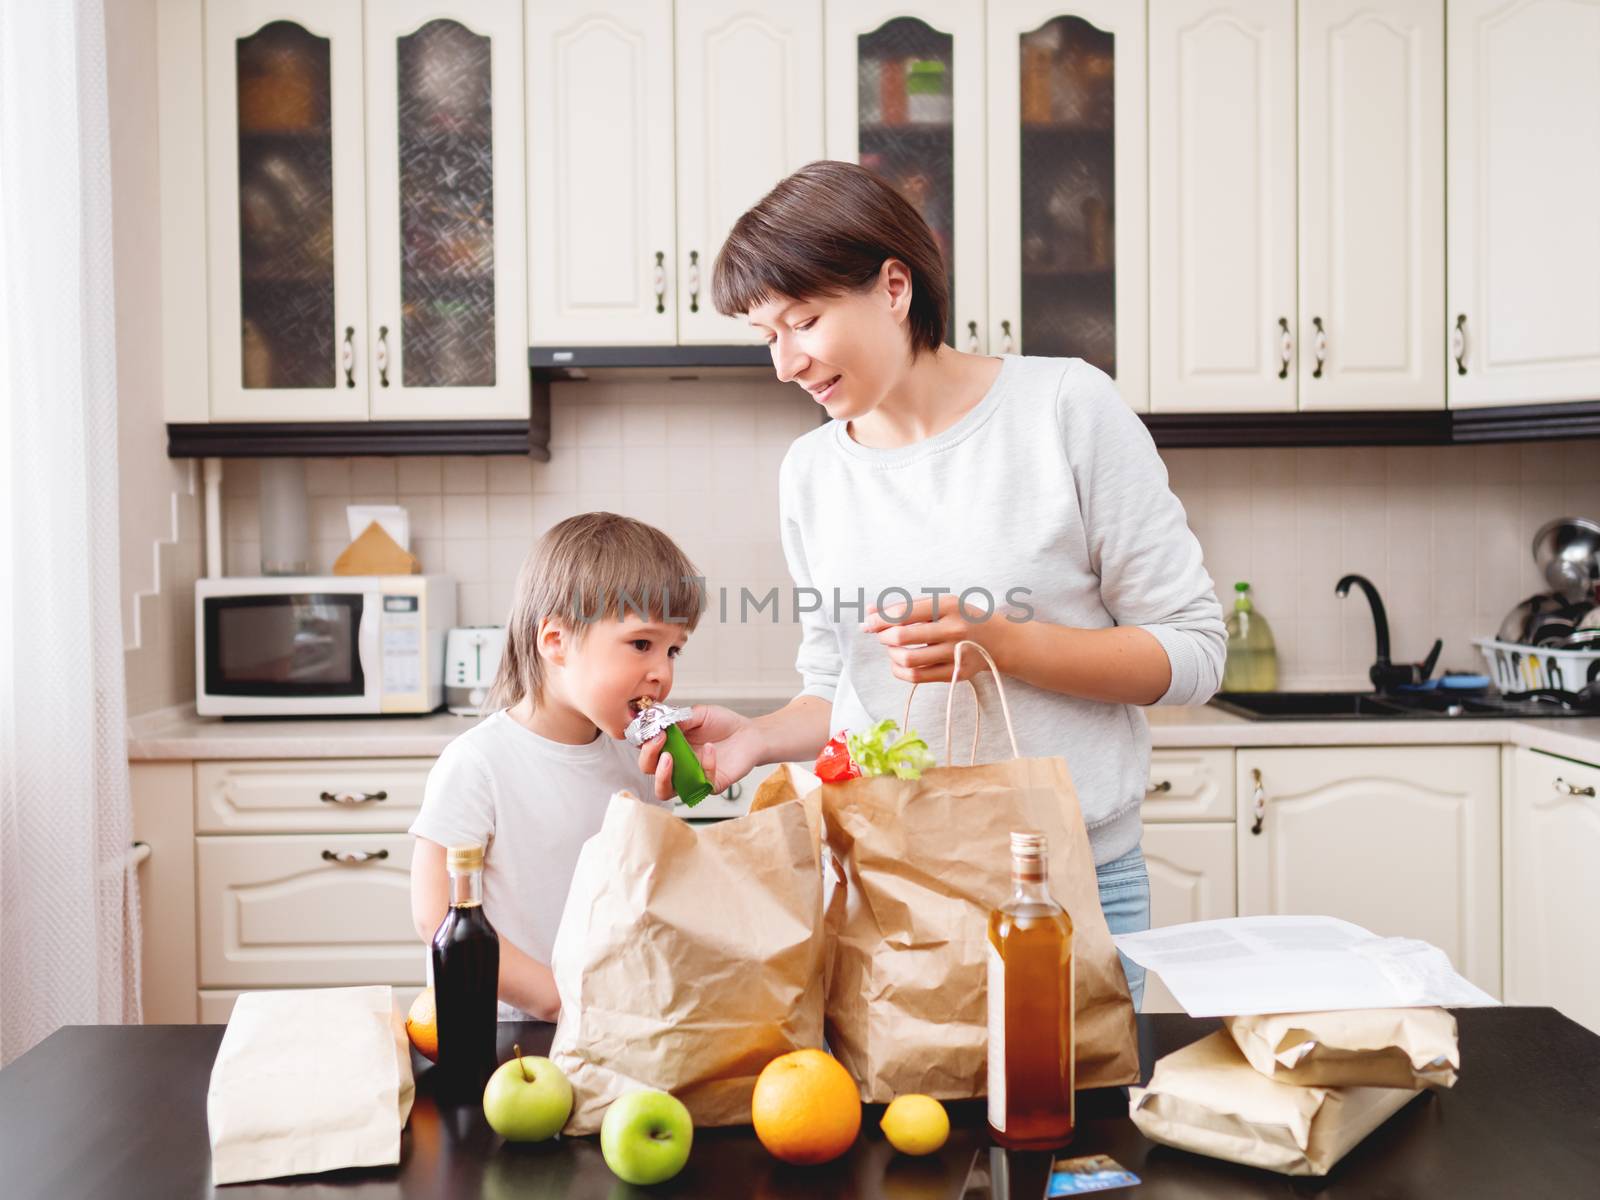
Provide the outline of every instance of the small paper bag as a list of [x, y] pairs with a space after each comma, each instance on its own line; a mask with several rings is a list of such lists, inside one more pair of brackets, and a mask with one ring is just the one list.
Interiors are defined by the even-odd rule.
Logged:
[[550, 1056], [574, 1085], [575, 1105], [565, 1131], [571, 1135], [596, 1132], [607, 1105], [625, 1091], [646, 1087], [668, 1091], [685, 1104], [698, 1126], [747, 1124], [756, 1077], [779, 1054], [822, 1044], [824, 949], [820, 865], [801, 805], [792, 804], [695, 828], [665, 809], [620, 792], [612, 796], [601, 830], [582, 846], [552, 952], [552, 967], [562, 1006]]
[[407, 1038], [389, 986], [247, 992], [235, 1004], [212, 1070], [207, 1099], [214, 1185], [355, 1167], [393, 1165], [400, 1161], [401, 1133], [413, 1103], [414, 1086]]
[[1304, 1085], [1347, 1087], [1449, 1088], [1455, 1084], [1460, 1063], [1456, 1019], [1444, 1008], [1430, 1007], [1225, 1017], [1223, 1023], [1253, 1068], [1276, 1081]]
[[1287, 1175], [1324, 1175], [1352, 1148], [1419, 1093], [1410, 1089], [1305, 1087], [1275, 1082], [1252, 1068], [1227, 1032], [1220, 1030], [1157, 1061], [1148, 1088], [1130, 1088], [1130, 1119], [1151, 1141], [1221, 1159], [1256, 1166]]

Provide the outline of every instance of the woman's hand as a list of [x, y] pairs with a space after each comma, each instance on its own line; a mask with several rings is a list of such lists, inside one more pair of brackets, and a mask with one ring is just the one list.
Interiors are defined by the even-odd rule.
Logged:
[[[762, 738], [753, 721], [722, 706], [694, 705], [690, 715], [678, 724], [693, 750], [714, 790], [720, 793], [762, 762]], [[666, 737], [663, 733], [640, 747], [639, 766], [644, 773], [654, 775], [656, 800], [669, 800], [676, 794], [672, 779], [671, 755], [662, 752]]]
[[[869, 609], [863, 629], [875, 635], [887, 651], [894, 677], [910, 683], [951, 682], [956, 643], [965, 640], [976, 642], [992, 655], [1003, 672], [1007, 671], [1003, 648], [1011, 624], [1002, 613], [996, 613], [985, 620], [970, 620], [953, 595], [925, 596], [916, 600], [902, 617], [898, 607], [891, 609], [899, 619], [891, 620], [878, 609]], [[963, 652], [960, 678], [969, 679], [988, 668], [981, 654]]]

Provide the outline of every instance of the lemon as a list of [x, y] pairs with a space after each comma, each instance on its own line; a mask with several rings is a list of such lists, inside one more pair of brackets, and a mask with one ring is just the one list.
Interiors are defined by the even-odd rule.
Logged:
[[895, 1149], [908, 1155], [925, 1155], [935, 1152], [943, 1146], [949, 1135], [950, 1123], [945, 1108], [938, 1100], [923, 1094], [907, 1094], [895, 1098], [888, 1106], [880, 1123], [884, 1135]]

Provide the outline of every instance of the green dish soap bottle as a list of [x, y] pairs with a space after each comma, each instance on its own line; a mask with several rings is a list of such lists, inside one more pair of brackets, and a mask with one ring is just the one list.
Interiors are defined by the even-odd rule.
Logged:
[[1242, 581], [1235, 584], [1236, 598], [1234, 610], [1227, 618], [1227, 645], [1222, 690], [1228, 692], [1263, 692], [1276, 690], [1278, 685], [1278, 666], [1274, 639], [1267, 621], [1253, 609], [1248, 593], [1250, 585]]

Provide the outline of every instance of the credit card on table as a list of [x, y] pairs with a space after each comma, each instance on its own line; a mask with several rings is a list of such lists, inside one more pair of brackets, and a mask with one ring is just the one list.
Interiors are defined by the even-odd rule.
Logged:
[[1104, 1155], [1092, 1155], [1072, 1158], [1053, 1160], [1046, 1190], [1046, 1199], [1076, 1195], [1137, 1185], [1141, 1182], [1138, 1177], [1125, 1169], [1113, 1159]]

